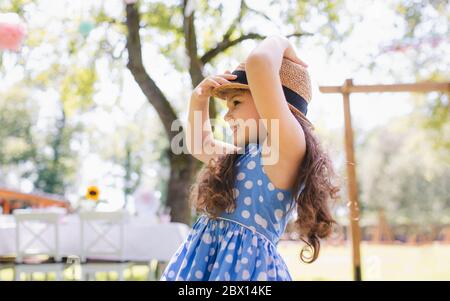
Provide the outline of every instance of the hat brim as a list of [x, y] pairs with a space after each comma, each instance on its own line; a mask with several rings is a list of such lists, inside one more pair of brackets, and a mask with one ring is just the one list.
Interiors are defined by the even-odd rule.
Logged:
[[216, 97], [223, 100], [226, 100], [226, 96], [231, 90], [240, 89], [250, 90], [250, 88], [248, 85], [240, 83], [227, 83], [229, 84], [224, 84], [220, 86], [215, 88], [211, 91], [211, 95], [214, 97]]
[[[220, 99], [225, 100], [226, 100], [226, 95], [233, 90], [239, 89], [243, 89], [250, 90], [250, 88], [248, 85], [239, 83], [230, 83], [228, 84], [224, 84], [220, 86], [215, 88], [211, 91], [211, 95]], [[288, 106], [289, 106], [291, 110], [295, 111], [299, 117], [303, 120], [314, 130], [314, 126], [302, 112], [290, 104], [288, 102]]]

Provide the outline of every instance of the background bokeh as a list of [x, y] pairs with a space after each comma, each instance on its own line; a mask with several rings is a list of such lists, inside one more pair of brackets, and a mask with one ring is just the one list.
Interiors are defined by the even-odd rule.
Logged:
[[[186, 165], [194, 170], [198, 164], [187, 158], [181, 163], [171, 154], [167, 123], [161, 120], [161, 100], [172, 115], [184, 122], [191, 89], [205, 76], [234, 69], [265, 36], [276, 34], [288, 36], [302, 60], [308, 63], [313, 85], [313, 99], [308, 111], [308, 116], [332, 158], [342, 181], [341, 200], [332, 206], [340, 227], [330, 240], [324, 241], [320, 257], [313, 265], [299, 262], [300, 243], [288, 231], [279, 248], [296, 280], [351, 280], [352, 276], [347, 203], [342, 100], [340, 96], [320, 93], [319, 86], [342, 85], [348, 77], [356, 84], [412, 83], [425, 81], [448, 82], [450, 78], [450, 6], [447, 1], [369, 1], [321, 1], [237, 1], [158, 1], [142, 0], [133, 5], [140, 14], [140, 32], [143, 63], [150, 81], [138, 84], [135, 70], [127, 64], [131, 57], [127, 46], [130, 12], [122, 0], [95, 1], [1, 0], [0, 14], [13, 13], [18, 14], [26, 29], [26, 35], [18, 51], [0, 50], [0, 187], [26, 192], [39, 192], [61, 196], [76, 207], [89, 185], [98, 185], [105, 200], [99, 207], [110, 210], [126, 208], [131, 212], [137, 212], [136, 197], [143, 194], [167, 207], [182, 209], [171, 212], [172, 220], [190, 224], [196, 216], [188, 209], [181, 187], [186, 187], [191, 179], [185, 179], [175, 186], [173, 179]], [[362, 262], [363, 280], [450, 280], [450, 118], [448, 93], [433, 92], [428, 94], [394, 93], [352, 94], [351, 105], [355, 142], [362, 237]], [[161, 93], [153, 98], [141, 91], [152, 81]], [[222, 102], [215, 102], [214, 112], [220, 120], [226, 109]]]

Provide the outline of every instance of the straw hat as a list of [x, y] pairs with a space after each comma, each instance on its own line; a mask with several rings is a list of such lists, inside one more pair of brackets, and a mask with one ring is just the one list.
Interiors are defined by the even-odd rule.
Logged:
[[[284, 94], [290, 108], [294, 110], [297, 114], [311, 126], [313, 127], [312, 123], [306, 118], [307, 110], [308, 106], [311, 101], [312, 95], [310, 78], [307, 69], [299, 64], [295, 63], [288, 59], [283, 58], [279, 74], [281, 81]], [[215, 88], [211, 92], [212, 96], [225, 100], [229, 91], [239, 89], [250, 90], [246, 75], [245, 66], [245, 62], [241, 62], [232, 73], [238, 76], [233, 80], [228, 83]]]

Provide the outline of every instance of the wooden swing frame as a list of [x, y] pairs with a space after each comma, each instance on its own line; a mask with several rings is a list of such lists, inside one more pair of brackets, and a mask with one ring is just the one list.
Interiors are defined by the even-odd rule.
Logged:
[[[425, 93], [437, 91], [450, 93], [450, 82], [439, 83], [435, 82], [410, 83], [402, 84], [368, 85], [353, 85], [353, 79], [346, 79], [342, 86], [320, 86], [319, 91], [326, 94], [336, 93], [341, 94], [343, 100], [345, 145], [346, 159], [347, 183], [350, 213], [349, 213], [351, 237], [352, 241], [353, 273], [353, 277], [355, 281], [362, 281], [361, 262], [361, 256], [360, 247], [361, 237], [359, 223], [359, 204], [357, 188], [356, 162], [354, 152], [353, 131], [351, 119], [350, 104], [350, 93], [372, 93], [395, 92], [402, 92]], [[449, 115], [450, 113], [450, 100], [449, 102]]]

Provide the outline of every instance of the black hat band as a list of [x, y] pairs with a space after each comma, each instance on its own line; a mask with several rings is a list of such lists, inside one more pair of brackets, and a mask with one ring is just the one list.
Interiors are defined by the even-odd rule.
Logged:
[[[289, 103], [296, 108], [306, 116], [307, 112], [308, 102], [300, 95], [295, 92], [289, 88], [282, 85], [284, 95], [288, 103]], [[229, 80], [230, 82], [239, 83], [243, 84], [248, 85], [247, 77], [246, 76], [246, 72], [242, 70], [236, 70], [231, 73], [235, 75], [236, 75], [236, 79], [232, 80]]]

